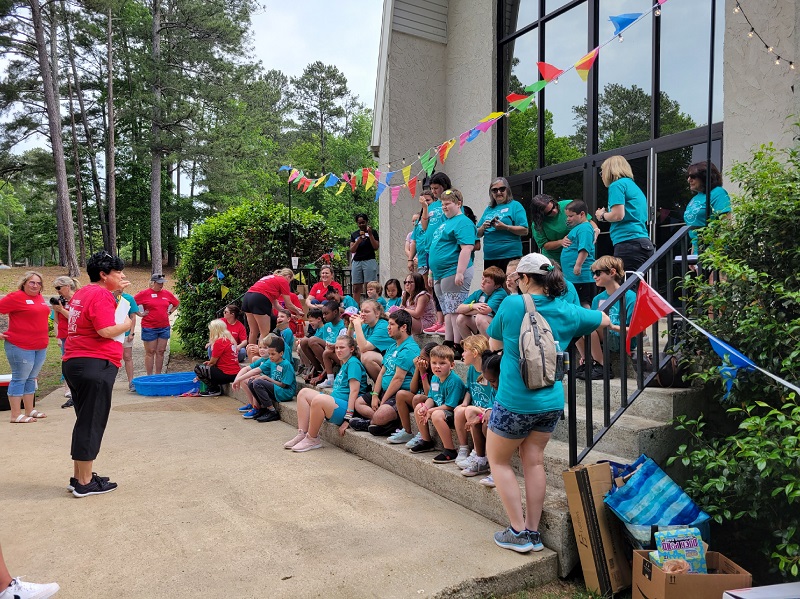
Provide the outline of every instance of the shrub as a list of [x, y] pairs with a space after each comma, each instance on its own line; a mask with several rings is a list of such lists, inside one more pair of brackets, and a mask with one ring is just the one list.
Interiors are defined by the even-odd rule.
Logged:
[[[734, 201], [734, 219], [718, 219], [700, 235], [704, 248], [701, 259], [704, 266], [720, 272], [717, 283], [710, 283], [707, 277], [696, 277], [686, 282], [691, 309], [699, 325], [736, 348], [763, 369], [795, 384], [800, 377], [800, 248], [793, 233], [800, 230], [800, 147], [779, 151], [769, 144], [758, 149], [750, 162], [736, 165], [731, 169], [732, 179], [741, 184], [742, 192]], [[740, 372], [727, 399], [727, 421], [678, 418], [678, 429], [690, 432], [690, 443], [680, 447], [676, 455], [691, 472], [686, 491], [724, 528], [724, 542], [757, 574], [777, 573], [776, 578], [797, 578], [800, 567], [800, 408], [797, 397], [788, 388], [758, 372]], [[711, 394], [722, 400], [724, 389], [719, 369], [721, 359], [709, 348], [708, 341], [695, 331], [688, 341], [690, 361]]]
[[[278, 268], [290, 266], [287, 244], [288, 234], [288, 209], [279, 203], [250, 201], [207, 220], [194, 228], [190, 237], [184, 241], [181, 251], [182, 261], [176, 271], [176, 292], [181, 302], [180, 316], [176, 324], [185, 352], [201, 359], [208, 339], [207, 323], [214, 318], [220, 318], [223, 307], [229, 303], [240, 303], [240, 298], [256, 280]], [[292, 229], [294, 254], [300, 258], [300, 264], [314, 261], [333, 246], [324, 217], [307, 210], [294, 209], [292, 213]], [[230, 289], [224, 300], [221, 296], [221, 285]], [[215, 275], [217, 268], [225, 275], [221, 282]]]

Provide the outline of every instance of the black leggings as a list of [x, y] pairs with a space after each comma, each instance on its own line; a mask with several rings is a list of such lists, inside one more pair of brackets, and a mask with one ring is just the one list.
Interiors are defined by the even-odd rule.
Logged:
[[110, 412], [113, 386], [119, 368], [108, 360], [96, 358], [79, 357], [70, 359], [62, 363], [62, 372], [71, 392], [77, 418], [73, 430], [71, 450], [72, 459], [78, 461], [93, 461], [98, 455]]
[[221, 385], [232, 383], [235, 379], [236, 375], [227, 374], [221, 371], [216, 365], [211, 365], [208, 370], [208, 375], [201, 375], [196, 369], [194, 373], [198, 374], [198, 379], [210, 387], [215, 388]]

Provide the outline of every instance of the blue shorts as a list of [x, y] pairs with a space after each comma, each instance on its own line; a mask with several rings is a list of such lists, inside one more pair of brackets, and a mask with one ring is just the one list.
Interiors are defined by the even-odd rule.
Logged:
[[507, 439], [524, 439], [534, 432], [552, 433], [555, 429], [558, 422], [563, 415], [563, 410], [559, 410], [530, 414], [521, 414], [512, 412], [495, 402], [491, 411], [488, 428], [496, 434]]
[[154, 341], [158, 339], [170, 339], [170, 327], [154, 328], [146, 328], [142, 327], [141, 332], [141, 337], [144, 342]]
[[344, 418], [347, 410], [348, 405], [348, 401], [339, 399], [333, 397], [337, 407], [333, 412], [330, 418], [327, 418], [328, 422], [335, 425], [340, 426], [344, 422]]

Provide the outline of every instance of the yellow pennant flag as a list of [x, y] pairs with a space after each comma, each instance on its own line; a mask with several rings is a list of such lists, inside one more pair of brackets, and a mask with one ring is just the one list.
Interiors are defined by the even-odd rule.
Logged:
[[221, 298], [224, 299], [229, 292], [230, 291], [229, 288], [223, 285], [221, 285]]
[[367, 180], [365, 184], [365, 190], [369, 190], [374, 183], [375, 183], [376, 179], [371, 170], [370, 172], [369, 170]]
[[404, 167], [402, 170], [403, 177], [406, 184], [408, 184], [410, 177], [411, 169], [411, 165]]
[[346, 183], [341, 183], [338, 190], [335, 195], [340, 195], [344, 189], [348, 184], [345, 182]]
[[313, 187], [315, 188], [319, 186], [319, 185], [323, 183], [327, 176], [325, 175], [324, 175], [315, 181]]
[[504, 112], [492, 112], [492, 113], [485, 117], [480, 120], [479, 122], [487, 122], [491, 120], [493, 120], [505, 114]]

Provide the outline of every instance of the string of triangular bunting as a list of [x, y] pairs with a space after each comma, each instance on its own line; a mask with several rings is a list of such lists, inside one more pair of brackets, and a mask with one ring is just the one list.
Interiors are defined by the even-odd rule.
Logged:
[[[301, 192], [305, 193], [324, 184], [325, 188], [337, 186], [336, 195], [340, 194], [349, 186], [354, 193], [358, 187], [363, 187], [366, 192], [375, 186], [375, 202], [389, 188], [391, 204], [395, 205], [402, 190], [407, 188], [412, 198], [416, 198], [417, 186], [423, 173], [430, 177], [438, 164], [444, 164], [450, 152], [457, 143], [459, 154], [465, 145], [477, 139], [480, 134], [488, 131], [502, 118], [507, 117], [514, 111], [525, 112], [530, 106], [536, 94], [568, 72], [574, 69], [580, 78], [585, 81], [602, 48], [616, 39], [623, 40], [622, 33], [651, 13], [660, 15], [661, 8], [668, 0], [656, 0], [655, 4], [645, 13], [627, 13], [608, 17], [614, 28], [613, 36], [592, 50], [565, 70], [545, 62], [537, 62], [541, 79], [526, 87], [525, 94], [512, 93], [506, 97], [510, 108], [506, 111], [493, 112], [483, 118], [473, 127], [427, 150], [401, 169], [383, 173], [377, 168], [365, 168], [337, 175], [330, 172], [310, 179], [302, 170], [286, 165], [280, 166], [279, 171], [289, 171], [288, 183], [294, 183]], [[418, 161], [421, 167], [412, 178], [412, 168]], [[397, 176], [401, 176], [402, 180], [393, 185], [392, 181]]]

